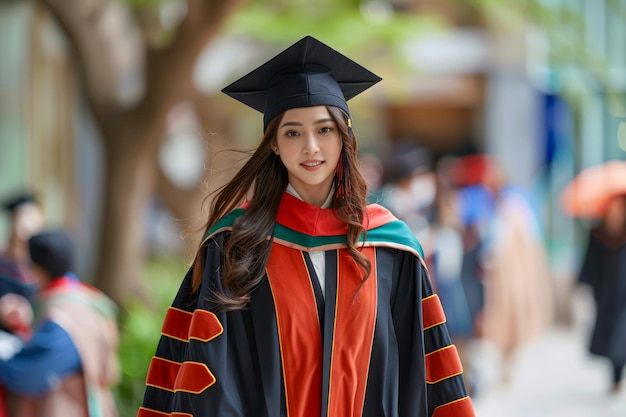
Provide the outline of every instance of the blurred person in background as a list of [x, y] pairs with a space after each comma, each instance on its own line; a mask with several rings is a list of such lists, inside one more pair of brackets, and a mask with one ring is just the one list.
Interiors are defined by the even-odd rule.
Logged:
[[[533, 199], [525, 189], [510, 183], [500, 162], [493, 155], [478, 154], [461, 157], [451, 168], [450, 173], [464, 189], [466, 230], [465, 241], [467, 248], [466, 290], [473, 292], [468, 298], [472, 303], [472, 311], [479, 340], [474, 353], [476, 378], [480, 389], [487, 388], [494, 383], [510, 381], [515, 354], [521, 349], [539, 338], [552, 322], [552, 300], [548, 260], [543, 241], [543, 229], [539, 214]], [[481, 206], [484, 214], [480, 215], [475, 210]]]
[[[117, 356], [118, 329], [116, 319], [117, 309], [113, 302], [98, 290], [82, 282], [71, 272], [74, 253], [72, 242], [66, 233], [61, 231], [46, 231], [33, 235], [28, 241], [29, 255], [38, 289], [35, 302], [35, 322], [32, 335], [14, 355], [0, 359], [0, 384], [16, 398], [12, 407], [18, 417], [116, 417], [117, 413], [111, 389], [118, 380], [119, 374]], [[14, 293], [0, 297], [0, 318], [3, 322], [28, 319], [28, 315], [22, 315], [28, 305], [20, 304]]]
[[383, 185], [379, 193], [381, 197], [380, 204], [390, 210], [393, 214], [406, 223], [420, 241], [427, 244], [426, 238], [428, 234], [430, 218], [436, 192], [435, 175], [430, 168], [431, 158], [429, 151], [408, 141], [402, 141], [393, 145], [388, 155], [383, 160]]
[[289, 416], [393, 417], [474, 416], [473, 405], [463, 386], [462, 369], [455, 346], [451, 345], [441, 304], [432, 289], [419, 244], [410, 229], [380, 205], [367, 205], [367, 186], [357, 164], [357, 141], [346, 101], [380, 81], [379, 77], [312, 37], [304, 38], [222, 91], [263, 113], [264, 137], [250, 159], [214, 197], [203, 243], [165, 318], [161, 338], [146, 377], [146, 394], [138, 417], [169, 415], [238, 417]]
[[491, 156], [484, 175], [484, 184], [493, 193], [495, 205], [494, 218], [491, 228], [484, 265], [484, 280], [485, 296], [482, 320], [482, 332], [484, 339], [496, 345], [502, 355], [502, 381], [507, 383], [510, 379], [515, 355], [520, 349], [537, 340], [548, 328], [552, 322], [552, 295], [549, 266], [543, 240], [543, 227], [533, 199], [526, 190], [508, 182], [503, 166]]
[[489, 246], [490, 233], [495, 211], [495, 203], [494, 198], [490, 191], [484, 186], [478, 184], [464, 187], [456, 190], [455, 211], [459, 219], [460, 236], [462, 243], [462, 258], [460, 275], [468, 311], [468, 318], [471, 324], [471, 329], [464, 345], [464, 358], [466, 362], [466, 379], [472, 395], [480, 395], [481, 390], [487, 386], [494, 374], [494, 363], [489, 360], [484, 360], [483, 355], [491, 356], [490, 351], [483, 352], [483, 318], [485, 302], [485, 290], [484, 275], [486, 250]]
[[[34, 277], [31, 270], [27, 244], [29, 237], [42, 229], [44, 225], [44, 214], [36, 202], [34, 195], [25, 191], [21, 191], [6, 198], [2, 205], [3, 212], [8, 216], [8, 235], [5, 243], [0, 250], [0, 297], [7, 295], [5, 306], [11, 307], [12, 313], [8, 315], [6, 321], [0, 321], [0, 358], [8, 357], [21, 347], [23, 340], [28, 338], [31, 332], [32, 310], [30, 300], [35, 291]], [[7, 409], [2, 404], [6, 403], [6, 394], [0, 385], [0, 409]]]
[[589, 347], [590, 353], [608, 358], [612, 365], [611, 392], [616, 393], [620, 390], [624, 367], [626, 363], [626, 195], [619, 195], [612, 199], [604, 216], [598, 223], [589, 230], [586, 252], [577, 281], [592, 288], [596, 309], [596, 316]]
[[486, 252], [488, 247], [495, 211], [495, 198], [488, 189], [481, 185], [471, 185], [458, 190], [456, 205], [461, 224], [461, 233], [464, 249], [461, 275], [470, 313], [474, 335], [482, 336], [482, 317], [484, 306], [485, 293], [484, 282], [484, 267]]
[[458, 190], [449, 181], [445, 168], [447, 159], [445, 157], [437, 171], [436, 182], [437, 186], [436, 195], [434, 201], [425, 250], [425, 257], [435, 289], [438, 294], [446, 316], [446, 323], [452, 340], [458, 350], [463, 366], [466, 385], [471, 395], [475, 394], [475, 390], [471, 380], [471, 366], [467, 367], [470, 361], [466, 349], [474, 334], [473, 318], [463, 281], [463, 266], [465, 258], [462, 217], [458, 209]]
[[15, 293], [28, 298], [34, 293], [34, 279], [29, 266], [29, 259], [27, 243], [29, 238], [44, 227], [44, 216], [33, 195], [26, 192], [22, 192], [9, 198], [3, 204], [4, 211], [9, 217], [9, 235], [5, 245], [0, 251], [0, 296], [7, 293]]

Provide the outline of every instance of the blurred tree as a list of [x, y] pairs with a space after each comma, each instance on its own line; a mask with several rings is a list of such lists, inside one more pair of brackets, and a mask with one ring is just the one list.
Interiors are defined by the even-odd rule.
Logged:
[[277, 0], [128, 0], [124, 3], [114, 0], [39, 0], [53, 15], [72, 46], [73, 58], [79, 70], [85, 97], [103, 140], [105, 177], [99, 248], [95, 271], [95, 284], [123, 305], [127, 294], [142, 295], [139, 271], [145, 256], [144, 214], [150, 198], [157, 193], [177, 219], [188, 219], [201, 196], [197, 189], [184, 191], [169, 181], [159, 167], [157, 154], [164, 135], [167, 116], [172, 108], [182, 102], [192, 103], [204, 127], [211, 126], [211, 130], [227, 131], [231, 123], [227, 114], [213, 99], [199, 92], [193, 81], [193, 70], [200, 53], [224, 28], [235, 11], [243, 9], [230, 23], [229, 31], [284, 44], [294, 40], [298, 35], [326, 33], [325, 39], [339, 38], [338, 48], [369, 47], [373, 38], [387, 44], [434, 25], [432, 19], [396, 13], [390, 2], [379, 0], [302, 0], [294, 2]]
[[84, 94], [103, 140], [105, 178], [99, 248], [95, 284], [121, 303], [128, 292], [141, 292], [138, 283], [139, 269], [144, 259], [145, 234], [143, 217], [149, 200], [157, 191], [177, 218], [187, 218], [187, 208], [196, 197], [197, 191], [176, 189], [162, 174], [157, 165], [157, 154], [166, 124], [166, 117], [171, 108], [181, 102], [197, 103], [202, 115], [211, 119], [202, 121], [215, 127], [228, 122], [212, 102], [199, 94], [193, 84], [192, 73], [197, 57], [210, 40], [218, 34], [228, 16], [243, 4], [245, 0], [190, 0], [170, 3], [178, 9], [169, 12], [170, 21], [158, 20], [159, 1], [135, 1], [131, 9], [113, 0], [68, 1], [64, 0], [39, 0], [55, 17], [73, 48], [73, 56], [81, 75]]

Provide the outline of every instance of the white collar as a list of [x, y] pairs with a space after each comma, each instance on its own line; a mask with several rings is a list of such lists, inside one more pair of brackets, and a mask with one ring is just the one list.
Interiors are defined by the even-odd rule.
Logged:
[[[331, 208], [332, 198], [334, 194], [335, 188], [334, 184], [333, 184], [330, 191], [328, 196], [324, 203], [321, 206], [321, 208], [326, 209]], [[291, 184], [288, 184], [286, 191], [293, 196], [303, 201], [302, 197], [298, 194]]]

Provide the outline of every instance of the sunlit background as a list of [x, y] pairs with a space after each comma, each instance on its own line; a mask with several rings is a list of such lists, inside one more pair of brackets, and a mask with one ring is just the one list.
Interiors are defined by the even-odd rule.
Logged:
[[[427, 151], [431, 167], [448, 157], [483, 152], [497, 157], [511, 182], [527, 189], [538, 203], [550, 271], [549, 280], [555, 313], [550, 333], [521, 355], [508, 385], [493, 384], [475, 396], [478, 416], [626, 416], [626, 398], [607, 396], [608, 367], [586, 354], [587, 335], [594, 312], [587, 293], [574, 285], [589, 221], [565, 215], [558, 199], [562, 189], [580, 170], [611, 160], [626, 160], [626, 0], [216, 0], [40, 1], [0, 0], [0, 198], [21, 190], [32, 190], [43, 208], [49, 225], [66, 228], [78, 244], [77, 275], [103, 289], [123, 306], [121, 358], [125, 376], [117, 393], [122, 416], [132, 416], [141, 399], [147, 363], [153, 352], [165, 308], [169, 304], [193, 254], [206, 213], [205, 197], [234, 173], [241, 157], [228, 149], [253, 147], [262, 137], [261, 115], [220, 93], [221, 88], [305, 35], [313, 35], [383, 77], [383, 81], [350, 102], [362, 156], [381, 156], [406, 143]], [[7, 236], [7, 218], [0, 215], [0, 236]]]

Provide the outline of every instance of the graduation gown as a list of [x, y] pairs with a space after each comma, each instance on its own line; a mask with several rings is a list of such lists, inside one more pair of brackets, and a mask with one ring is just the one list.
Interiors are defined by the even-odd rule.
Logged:
[[[285, 192], [277, 215], [271, 252], [263, 281], [252, 293], [248, 309], [215, 314], [209, 291], [221, 287], [222, 246], [234, 222], [246, 209], [237, 209], [216, 224], [205, 246], [206, 263], [202, 286], [197, 293], [191, 290], [191, 272], [187, 274], [164, 320], [161, 338], [147, 374], [145, 398], [137, 417], [188, 416], [252, 417], [327, 417], [474, 416], [473, 406], [465, 391], [460, 360], [446, 330], [444, 313], [437, 295], [433, 291], [422, 257], [421, 247], [406, 225], [381, 206], [368, 206], [367, 233], [362, 251], [372, 263], [372, 273], [365, 283], [361, 282], [362, 273], [345, 249], [345, 225], [335, 218], [331, 210], [310, 205]], [[325, 292], [324, 296], [307, 252], [325, 250]]]
[[596, 307], [596, 314], [589, 349], [592, 354], [606, 357], [619, 364], [626, 364], [626, 229], [617, 236], [611, 237], [600, 226], [596, 226], [589, 232], [589, 239], [585, 256], [578, 279], [580, 283], [588, 284], [592, 288]]

